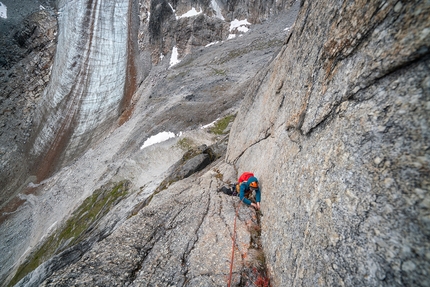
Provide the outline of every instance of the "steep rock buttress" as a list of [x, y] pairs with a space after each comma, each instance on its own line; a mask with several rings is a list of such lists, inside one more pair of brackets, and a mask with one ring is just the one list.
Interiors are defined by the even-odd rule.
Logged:
[[269, 68], [262, 71], [251, 87], [232, 129], [227, 160], [236, 163], [239, 170], [253, 170], [261, 178], [263, 204], [262, 235], [267, 261], [275, 286], [429, 286], [429, 226], [430, 156], [429, 144], [430, 136], [429, 20], [430, 4], [424, 1], [355, 1], [302, 1], [299, 16], [278, 57]]

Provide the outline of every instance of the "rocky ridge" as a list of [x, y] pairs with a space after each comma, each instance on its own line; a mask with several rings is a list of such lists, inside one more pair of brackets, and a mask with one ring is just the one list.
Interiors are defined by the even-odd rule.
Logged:
[[[125, 179], [130, 180], [129, 196], [112, 207], [112, 211], [92, 229], [90, 238], [62, 253], [34, 271], [21, 284], [30, 286], [36, 282], [41, 282], [55, 270], [65, 265], [76, 261], [96, 242], [105, 238], [125, 222], [131, 214], [138, 214], [147, 208], [146, 204], [154, 192], [167, 176], [168, 169], [183, 156], [184, 150], [178, 144], [187, 141], [190, 146], [211, 145], [219, 138], [201, 128], [202, 124], [207, 124], [220, 118], [234, 114], [248, 84], [257, 71], [271, 60], [278, 50], [286, 35], [285, 28], [292, 26], [297, 10], [291, 14], [281, 15], [277, 18], [270, 19], [261, 25], [255, 25], [243, 36], [203, 48], [183, 58], [179, 64], [169, 68], [169, 62], [153, 67], [132, 100], [134, 104], [134, 112], [128, 120], [101, 140], [80, 158], [40, 184], [31, 184], [31, 193], [22, 193], [18, 196], [24, 203], [15, 210], [2, 214], [1, 241], [5, 243], [1, 248], [2, 254], [8, 254], [3, 258], [12, 269], [1, 271], [12, 274], [22, 266], [26, 266], [26, 258], [40, 247], [40, 238], [47, 238], [66, 221], [70, 214], [96, 190], [112, 182], [119, 182]], [[165, 143], [141, 149], [146, 139], [163, 131], [171, 131], [182, 135]], [[235, 268], [235, 274], [240, 274], [245, 266], [242, 260], [238, 259], [239, 264]], [[239, 236], [251, 237], [247, 228], [238, 229]], [[231, 246], [231, 238], [222, 238], [222, 244]], [[234, 218], [234, 209], [229, 208], [227, 216]], [[258, 277], [251, 267], [247, 276]], [[227, 176], [229, 181], [233, 181], [237, 174]], [[162, 218], [157, 217], [154, 224], [161, 224]], [[172, 204], [166, 203], [163, 208], [170, 210]], [[218, 229], [224, 229], [225, 225], [220, 220]], [[169, 191], [170, 187], [158, 194], [152, 198]], [[175, 237], [170, 237], [163, 240], [176, 241]], [[203, 185], [194, 188], [201, 190], [207, 188]], [[217, 189], [212, 183], [211, 192]], [[65, 276], [58, 270], [58, 277]], [[162, 274], [164, 270], [159, 270], [155, 273]], [[219, 179], [217, 185], [223, 184]], [[211, 175], [219, 173], [212, 171]]]
[[[259, 71], [255, 78], [249, 79], [229, 66], [229, 76], [225, 75], [225, 59], [232, 63], [246, 55], [254, 58], [254, 52], [230, 55], [227, 43], [188, 55], [176, 68], [164, 71], [153, 68], [137, 94], [135, 111], [131, 119], [72, 165], [44, 183], [43, 192], [28, 198], [36, 211], [53, 209], [45, 200], [50, 196], [77, 196], [69, 191], [78, 188], [82, 199], [103, 182], [128, 178], [136, 192], [116, 205], [115, 210], [96, 229], [102, 231], [85, 254], [61, 253], [55, 271], [42, 265], [19, 283], [28, 286], [42, 281], [44, 286], [99, 285], [157, 286], [223, 286], [227, 283], [236, 210], [238, 215], [233, 267], [233, 286], [267, 285], [269, 279], [251, 275], [257, 269], [263, 276], [266, 263], [272, 286], [428, 286], [428, 259], [429, 125], [428, 106], [430, 93], [428, 48], [428, 4], [421, 1], [403, 3], [399, 1], [351, 2], [325, 1], [321, 3], [301, 0], [299, 18], [283, 37], [283, 47], [271, 64]], [[217, 139], [196, 128], [206, 115], [198, 107], [223, 107], [232, 95], [239, 98], [246, 95], [230, 133], [227, 155], [187, 178], [167, 185], [165, 189], [148, 197], [168, 174], [167, 169], [184, 154], [175, 148], [176, 139], [146, 151], [139, 148], [148, 136], [169, 128], [177, 132], [187, 128], [187, 136], [210, 145]], [[217, 193], [217, 188], [234, 180], [244, 170], [254, 170], [263, 189], [262, 217], [237, 202], [236, 198]], [[216, 81], [205, 82], [219, 91], [229, 83], [224, 96], [206, 104], [208, 90], [202, 90], [195, 75], [206, 75], [213, 70]], [[53, 224], [52, 219], [36, 220], [43, 233]], [[230, 75], [248, 89], [231, 90]], [[185, 115], [177, 111], [184, 108], [191, 112]], [[234, 113], [235, 101], [226, 113]], [[196, 63], [203, 64], [194, 69], [187, 69]], [[157, 175], [150, 173], [153, 168], [159, 169]], [[183, 82], [180, 90], [171, 88]], [[199, 120], [189, 117], [195, 112]], [[217, 118], [214, 108], [209, 113]], [[47, 209], [40, 209], [42, 201]], [[163, 117], [169, 111], [170, 119]]]
[[[139, 0], [138, 48], [142, 59], [141, 64], [148, 66], [148, 61], [156, 64], [163, 60], [168, 60], [173, 48], [177, 49], [180, 58], [193, 52], [209, 44], [226, 40], [231, 35], [237, 36], [244, 35], [244, 31], [236, 27], [232, 27], [231, 22], [235, 20], [246, 21], [248, 27], [252, 24], [259, 24], [276, 15], [281, 14], [289, 10], [295, 1], [290, 0], [274, 1], [226, 1], [222, 0], [174, 1], [156, 0], [158, 1]], [[191, 11], [195, 11], [189, 15], [197, 15], [192, 17], [187, 16]]]

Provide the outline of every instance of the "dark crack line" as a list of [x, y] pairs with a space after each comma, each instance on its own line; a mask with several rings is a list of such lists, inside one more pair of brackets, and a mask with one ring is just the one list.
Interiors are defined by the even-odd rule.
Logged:
[[[189, 207], [186, 205], [185, 205], [180, 208], [180, 209], [174, 216], [173, 214], [173, 218], [171, 218], [167, 224], [166, 223], [164, 229], [167, 230], [171, 230], [176, 228], [179, 222], [180, 223], [183, 221], [177, 222], [176, 223], [176, 218], [186, 209]], [[177, 204], [181, 204], [180, 202]]]
[[237, 164], [236, 163], [241, 156], [249, 149], [255, 145], [256, 145], [265, 140], [271, 136], [271, 133], [267, 132], [273, 127], [273, 123], [267, 130], [266, 128], [266, 135], [262, 138], [258, 140], [257, 141], [250, 145], [246, 148], [233, 160], [233, 164]]
[[131, 274], [129, 278], [129, 283], [131, 283], [135, 281], [139, 272], [142, 268], [143, 267], [143, 263], [151, 252], [155, 245], [159, 240], [162, 236], [156, 236], [160, 233], [158, 232], [160, 228], [155, 228], [148, 239], [143, 247], [139, 247], [133, 246], [137, 250], [140, 257], [140, 260], [138, 261], [135, 269], [131, 270]]
[[[161, 238], [165, 235], [166, 231], [174, 229], [178, 226], [175, 223], [176, 218], [189, 206], [185, 205], [179, 209], [174, 215], [170, 214], [169, 218], [171, 218], [167, 224], [157, 226], [151, 234], [146, 243], [143, 247], [134, 247], [137, 249], [140, 256], [140, 259], [137, 264], [135, 269], [132, 270], [129, 282], [132, 283], [137, 277], [137, 275], [142, 268], [145, 261], [157, 242], [159, 242]], [[150, 281], [155, 272], [161, 264], [161, 260], [154, 269], [153, 267], [153, 272], [148, 280]]]
[[[229, 233], [231, 239], [233, 237], [232, 232], [231, 234], [229, 227], [231, 226], [227, 223], [227, 219], [225, 218], [223, 211], [222, 213], [223, 205], [221, 205], [221, 207], [219, 211], [219, 216], [222, 220], [226, 228], [229, 232]], [[234, 207], [234, 202], [233, 205]]]
[[198, 234], [209, 212], [211, 202], [211, 198], [212, 197], [208, 196], [207, 197], [203, 196], [205, 192], [203, 192], [200, 198], [199, 202], [203, 202], [201, 201], [205, 198], [207, 198], [207, 203], [206, 208], [203, 213], [196, 229], [195, 230], [195, 239], [192, 243], [190, 248], [190, 242], [187, 246], [187, 248], [183, 254], [181, 260], [185, 269], [183, 273], [184, 278], [185, 278], [184, 282], [182, 286], [185, 286], [187, 281], [191, 280], [187, 277], [189, 271], [186, 263], [189, 262], [189, 258], [191, 253], [195, 248], [196, 244], [199, 240], [199, 236]]

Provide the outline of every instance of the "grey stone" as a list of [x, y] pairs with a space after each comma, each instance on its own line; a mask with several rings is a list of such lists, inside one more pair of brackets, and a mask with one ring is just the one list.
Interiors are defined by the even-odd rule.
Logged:
[[[107, 286], [225, 286], [230, 262], [234, 219], [237, 211], [237, 243], [234, 249], [233, 286], [253, 286], [257, 280], [252, 268], [267, 269], [272, 286], [428, 286], [430, 221], [428, 216], [430, 183], [428, 143], [430, 139], [428, 105], [429, 44], [427, 39], [429, 23], [428, 4], [422, 1], [402, 2], [396, 1], [370, 2], [300, 1], [300, 13], [293, 27], [287, 32], [281, 49], [274, 59], [258, 56], [256, 44], [241, 58], [227, 60], [228, 68], [224, 67], [230, 51], [228, 42], [204, 51], [193, 49], [220, 36], [203, 30], [189, 35], [183, 31], [194, 27], [196, 19], [204, 27], [220, 22], [202, 17], [174, 22], [165, 2], [160, 1], [160, 40], [153, 50], [144, 26], [149, 22], [141, 21], [139, 43], [142, 53], [153, 51], [149, 58], [155, 63], [161, 52], [167, 56], [174, 44], [174, 26], [179, 29], [179, 45], [184, 55], [190, 52], [177, 67], [165, 72], [162, 61], [152, 69], [139, 92], [143, 99], [129, 123], [136, 126], [118, 128], [117, 132], [128, 139], [122, 143], [117, 137], [109, 148], [97, 145], [94, 153], [110, 166], [104, 171], [95, 170], [96, 156], [88, 152], [88, 168], [81, 163], [59, 172], [67, 178], [73, 178], [73, 168], [85, 174], [77, 184], [61, 183], [59, 176], [50, 180], [51, 189], [43, 190], [59, 196], [68, 188], [100, 181], [108, 176], [133, 176], [131, 170], [111, 159], [142, 162], [136, 155], [142, 136], [168, 129], [179, 131], [217, 118], [220, 109], [233, 107], [245, 96], [229, 135], [226, 162], [223, 156], [225, 142], [190, 154], [173, 165], [165, 178], [172, 179], [175, 171], [182, 175], [146, 198], [135, 214], [114, 227], [99, 232], [102, 236], [88, 244], [85, 250], [77, 246], [47, 261], [22, 281], [22, 285], [32, 282], [46, 286], [92, 285]], [[251, 170], [255, 173], [262, 189], [262, 217], [233, 198], [215, 191], [220, 187], [235, 181], [238, 173]], [[229, 16], [248, 16], [246, 7], [238, 6]], [[176, 8], [179, 13], [187, 11], [192, 3], [182, 2]], [[239, 39], [237, 43], [255, 44], [261, 38]], [[141, 2], [141, 15], [147, 15], [149, 2]], [[210, 71], [215, 72], [200, 83], [195, 78]], [[267, 1], [263, 14], [275, 7]], [[260, 35], [270, 35], [268, 30], [255, 31]], [[29, 195], [33, 205], [41, 204]], [[27, 233], [17, 227], [22, 238]], [[241, 69], [234, 69], [235, 63], [241, 63]], [[233, 90], [237, 82], [241, 84], [239, 90]], [[104, 156], [113, 147], [117, 150]], [[185, 98], [194, 95], [191, 102]], [[263, 60], [271, 63], [262, 66]]]
[[[421, 37], [430, 21], [424, 14], [429, 5], [418, 1], [410, 2], [388, 1], [381, 7], [375, 2], [366, 4], [365, 10], [358, 1], [351, 5], [334, 1], [302, 1], [302, 7], [291, 36], [274, 62], [264, 70], [250, 87], [231, 131], [227, 157], [228, 162], [236, 163], [238, 170], [253, 169], [264, 187], [262, 211], [263, 245], [274, 286], [427, 286], [426, 272], [430, 267], [428, 259], [421, 253], [402, 253], [398, 250], [429, 249], [427, 217], [420, 209], [414, 194], [419, 190], [430, 190], [428, 164], [418, 158], [429, 155], [428, 142], [430, 137], [429, 116], [426, 106], [429, 95], [424, 87], [429, 71], [429, 43]], [[345, 101], [348, 105], [340, 109]]]

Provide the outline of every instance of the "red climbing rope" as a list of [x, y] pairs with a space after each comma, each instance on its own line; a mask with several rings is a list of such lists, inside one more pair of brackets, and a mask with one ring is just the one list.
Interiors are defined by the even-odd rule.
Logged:
[[235, 244], [236, 234], [236, 220], [238, 216], [238, 212], [240, 205], [239, 203], [239, 207], [236, 208], [236, 212], [234, 222], [233, 236], [232, 241], [232, 250], [230, 266], [230, 272], [229, 276], [228, 285], [226, 286], [230, 287], [231, 285], [232, 273], [233, 269], [234, 253]]

